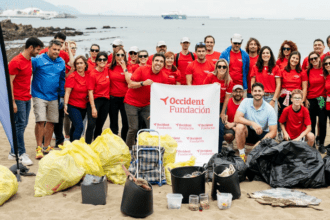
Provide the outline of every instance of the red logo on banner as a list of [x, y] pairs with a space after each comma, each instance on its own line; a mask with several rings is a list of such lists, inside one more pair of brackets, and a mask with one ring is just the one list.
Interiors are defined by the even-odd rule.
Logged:
[[171, 124], [165, 123], [154, 123], [154, 125], [156, 128], [157, 129], [171, 129], [173, 128], [169, 125]]
[[182, 143], [182, 141], [180, 137], [171, 137], [178, 143]]
[[204, 141], [202, 137], [187, 137], [187, 141], [188, 139], [190, 143], [204, 143]]
[[212, 124], [198, 124], [198, 126], [202, 129], [200, 130], [204, 130], [211, 129], [211, 130], [215, 129], [214, 125]]
[[[168, 97], [164, 98], [160, 98], [160, 100], [164, 102], [165, 105], [167, 105], [167, 102], [169, 98], [170, 109], [170, 113], [186, 113], [205, 114], [210, 114], [210, 108], [203, 107], [205, 106], [204, 99], [203, 99], [181, 98], [181, 99], [173, 97], [170, 98]], [[180, 105], [185, 105], [185, 107], [176, 107]]]
[[198, 155], [212, 155], [215, 154], [211, 151], [213, 150], [198, 150], [196, 151], [200, 154]]
[[184, 156], [192, 156], [193, 155], [190, 150], [177, 150], [177, 155]]
[[168, 97], [164, 98], [163, 99], [161, 98], [160, 100], [164, 101], [165, 105], [167, 105], [167, 99], [170, 97]]
[[177, 127], [181, 130], [194, 130], [194, 129], [191, 124], [176, 124]]

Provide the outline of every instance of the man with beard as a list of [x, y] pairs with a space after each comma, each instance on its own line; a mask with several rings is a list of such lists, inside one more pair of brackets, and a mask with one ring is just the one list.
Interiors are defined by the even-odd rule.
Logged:
[[228, 102], [227, 106], [226, 119], [224, 123], [225, 127], [224, 132], [224, 140], [228, 143], [228, 147], [232, 149], [233, 149], [233, 145], [232, 141], [235, 139], [235, 135], [236, 123], [234, 122], [234, 118], [237, 110], [240, 104], [243, 100], [243, 95], [244, 91], [242, 86], [240, 85], [235, 85], [233, 88], [232, 96], [233, 96]]
[[251, 76], [252, 68], [256, 63], [258, 59], [259, 55], [258, 55], [261, 49], [261, 46], [258, 40], [254, 38], [250, 38], [248, 41], [245, 49], [249, 56], [250, 60], [249, 66], [249, 70], [247, 78], [248, 87], [247, 92], [247, 97], [249, 98], [253, 98], [251, 94]]
[[[316, 39], [315, 41], [314, 39], [313, 47], [313, 51], [319, 54], [321, 58], [321, 62], [322, 62], [324, 57], [323, 54], [325, 48], [324, 41], [321, 39]], [[302, 66], [302, 70], [307, 70], [307, 69], [309, 65], [308, 55], [304, 60]]]
[[233, 122], [237, 123], [235, 131], [235, 136], [240, 156], [244, 161], [246, 160], [245, 149], [245, 143], [254, 144], [265, 138], [275, 138], [277, 131], [277, 119], [276, 114], [274, 108], [270, 104], [263, 100], [264, 90], [264, 86], [260, 83], [254, 83], [252, 86], [252, 94], [253, 98], [247, 98], [243, 100], [238, 108]]
[[[156, 46], [156, 49], [157, 53], [165, 54], [167, 51], [167, 46], [165, 42], [166, 41], [159, 41]], [[153, 57], [155, 55], [150, 55], [147, 62], [147, 65], [152, 65]]]
[[[25, 48], [23, 52], [13, 58], [9, 63], [8, 67], [10, 76], [10, 80], [12, 93], [12, 98], [17, 138], [19, 158], [23, 165], [32, 165], [33, 163], [26, 153], [24, 138], [24, 134], [26, 126], [27, 126], [31, 107], [31, 92], [30, 94], [32, 71], [32, 66], [31, 57], [37, 56], [44, 45], [38, 38], [32, 37], [27, 40], [25, 44]], [[14, 153], [14, 149], [12, 148], [8, 156], [9, 161], [17, 159]]]
[[204, 81], [206, 77], [209, 73], [213, 72], [215, 67], [213, 63], [207, 60], [206, 59], [206, 46], [204, 43], [200, 42], [195, 47], [195, 52], [197, 56], [197, 60], [194, 61], [190, 63], [187, 67], [186, 71], [186, 75], [187, 85], [203, 85]]
[[[323, 60], [326, 56], [330, 56], [330, 51], [328, 51], [328, 52], [324, 54], [321, 56], [321, 60], [323, 61]], [[326, 40], [326, 42], [330, 50], [330, 35], [329, 35]]]
[[206, 52], [206, 59], [214, 64], [218, 61], [221, 54], [220, 52], [216, 51], [214, 51], [215, 39], [213, 36], [209, 35], [204, 38], [204, 42], [206, 46], [207, 51]]

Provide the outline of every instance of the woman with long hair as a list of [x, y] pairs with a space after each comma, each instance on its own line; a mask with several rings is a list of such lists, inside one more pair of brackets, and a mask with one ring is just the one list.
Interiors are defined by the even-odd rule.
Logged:
[[305, 106], [309, 109], [310, 116], [312, 124], [312, 133], [316, 136], [315, 130], [316, 124], [316, 118], [319, 117], [319, 133], [319, 149], [318, 149], [320, 153], [325, 153], [324, 143], [326, 135], [327, 123], [325, 104], [326, 91], [325, 88], [325, 79], [323, 69], [322, 70], [320, 55], [315, 52], [311, 52], [308, 57], [309, 64], [307, 70], [308, 83], [307, 98], [305, 102]]
[[120, 133], [123, 140], [126, 141], [126, 139], [128, 128], [128, 124], [127, 117], [124, 104], [124, 100], [126, 93], [128, 89], [128, 85], [125, 78], [125, 72], [128, 72], [127, 67], [128, 64], [125, 50], [121, 47], [116, 47], [113, 52], [113, 58], [111, 63], [109, 67], [110, 85], [110, 105], [109, 110], [110, 124], [110, 128], [114, 134], [119, 135], [118, 115], [119, 111], [121, 116], [122, 122], [122, 129]]
[[106, 52], [99, 52], [96, 57], [96, 65], [95, 69], [91, 70], [88, 76], [87, 86], [88, 90], [88, 94], [89, 102], [87, 106], [87, 111], [88, 121], [86, 133], [86, 143], [90, 144], [94, 138], [95, 139], [101, 134], [103, 126], [108, 114], [109, 110], [110, 88], [110, 80], [109, 75], [108, 68], [106, 68], [108, 57]]
[[175, 54], [172, 52], [169, 51], [165, 53], [165, 64], [163, 70], [167, 75], [168, 77], [168, 84], [175, 85], [181, 85], [180, 80], [181, 76], [180, 72], [174, 64]]
[[287, 65], [289, 58], [290, 54], [295, 51], [298, 51], [297, 45], [293, 42], [291, 41], [285, 40], [282, 44], [279, 51], [278, 58], [276, 62], [276, 66], [277, 64], [282, 71]]
[[97, 44], [92, 44], [90, 48], [90, 56], [87, 61], [88, 63], [88, 70], [93, 70], [96, 66], [96, 57], [100, 50], [100, 46]]
[[222, 149], [222, 143], [224, 139], [224, 125], [226, 113], [227, 106], [229, 99], [230, 99], [233, 87], [233, 83], [230, 77], [229, 72], [229, 67], [228, 62], [224, 59], [220, 58], [216, 63], [214, 72], [212, 74], [208, 74], [204, 81], [204, 84], [211, 84], [215, 83], [220, 85], [220, 106], [219, 127], [219, 138], [218, 153], [220, 153]]
[[136, 62], [137, 65], [132, 66], [132, 73], [134, 73], [136, 69], [140, 67], [140, 66], [144, 66], [147, 65], [148, 58], [149, 56], [147, 51], [145, 50], [140, 50], [138, 53], [138, 58]]
[[277, 100], [279, 96], [281, 87], [281, 73], [279, 67], [275, 63], [275, 58], [272, 51], [270, 47], [266, 46], [261, 48], [259, 56], [255, 66], [253, 67], [251, 75], [251, 86], [256, 82], [261, 82], [264, 86], [264, 100], [270, 104], [275, 110], [277, 113]]

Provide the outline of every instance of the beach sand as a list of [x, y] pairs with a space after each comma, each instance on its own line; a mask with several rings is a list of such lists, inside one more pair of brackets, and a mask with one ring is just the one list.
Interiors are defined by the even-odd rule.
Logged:
[[[49, 196], [41, 197], [34, 197], [34, 187], [35, 177], [22, 177], [22, 182], [20, 182], [17, 194], [0, 207], [0, 220], [14, 219], [17, 220], [40, 219], [44, 220], [53, 219], [63, 219], [67, 220], [76, 219], [124, 219], [131, 218], [121, 213], [120, 208], [124, 186], [108, 183], [108, 189], [107, 204], [98, 206], [82, 204], [81, 189], [78, 185], [64, 191]], [[210, 205], [210, 209], [202, 212], [196, 211], [190, 211], [187, 204], [182, 205], [181, 210], [168, 210], [166, 194], [172, 192], [171, 186], [165, 185], [161, 187], [157, 185], [153, 185], [154, 213], [145, 219], [147, 219], [233, 219], [251, 219], [255, 220], [274, 219], [330, 219], [330, 211], [328, 210], [330, 206], [330, 187], [319, 189], [302, 189], [302, 191], [323, 200], [318, 208], [324, 209], [322, 211], [318, 211], [311, 208], [284, 208], [261, 205], [252, 199], [248, 198], [247, 193], [268, 189], [272, 188], [265, 183], [256, 181], [251, 182], [247, 181], [240, 183], [241, 191], [241, 198], [233, 201], [231, 209], [225, 210], [219, 210], [217, 206], [217, 201], [212, 201]], [[25, 133], [26, 148], [30, 158], [34, 158], [35, 154], [34, 115], [31, 108], [30, 121]], [[16, 163], [7, 159], [10, 146], [4, 131], [0, 123], [0, 164], [9, 167]], [[33, 159], [34, 165], [30, 166], [30, 171], [37, 173], [38, 167], [38, 161]], [[206, 192], [210, 194], [211, 188], [211, 182], [206, 185]], [[329, 134], [326, 140], [326, 144], [330, 143]], [[107, 121], [104, 128], [110, 124]]]

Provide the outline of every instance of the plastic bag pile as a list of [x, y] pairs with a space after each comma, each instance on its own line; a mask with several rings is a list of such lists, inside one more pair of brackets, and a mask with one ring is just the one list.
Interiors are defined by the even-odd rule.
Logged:
[[18, 183], [16, 177], [8, 168], [1, 165], [0, 166], [0, 206], [2, 205], [9, 199], [14, 195], [15, 195], [18, 189]]

